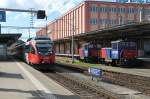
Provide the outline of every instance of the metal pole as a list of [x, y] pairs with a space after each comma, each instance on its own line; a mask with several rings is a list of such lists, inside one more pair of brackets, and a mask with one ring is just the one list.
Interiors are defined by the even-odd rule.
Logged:
[[144, 21], [143, 20], [143, 9], [144, 8], [140, 9], [140, 22]]
[[120, 14], [119, 19], [119, 25], [123, 24], [122, 23], [122, 16]]
[[20, 12], [28, 12], [37, 13], [39, 11], [35, 10], [31, 10], [33, 11], [29, 10], [19, 9], [14, 9], [4, 8], [0, 8], [1, 11], [7, 11]]
[[48, 36], [48, 32], [47, 34], [48, 31], [47, 22], [47, 14], [46, 16], [46, 36]]
[[74, 63], [74, 34], [75, 30], [74, 21], [74, 11], [73, 13], [73, 17], [72, 22], [73, 20], [72, 29], [73, 27], [72, 36], [72, 63]]
[[0, 25], [0, 35], [1, 33], [1, 23]]
[[140, 8], [140, 22], [142, 22], [142, 10]]
[[30, 29], [28, 30], [29, 34], [29, 39], [30, 37]]

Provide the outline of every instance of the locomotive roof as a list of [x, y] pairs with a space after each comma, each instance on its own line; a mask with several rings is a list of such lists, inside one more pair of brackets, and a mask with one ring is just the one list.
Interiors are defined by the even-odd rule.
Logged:
[[26, 41], [35, 40], [51, 40], [49, 37], [45, 36], [41, 36], [39, 37], [30, 38]]
[[125, 42], [133, 42], [135, 41], [125, 40], [119, 40], [115, 41], [111, 41], [111, 43], [119, 43], [122, 42], [120, 43]]
[[36, 37], [33, 39], [38, 40], [51, 40], [49, 37], [45, 36], [39, 36], [41, 37]]

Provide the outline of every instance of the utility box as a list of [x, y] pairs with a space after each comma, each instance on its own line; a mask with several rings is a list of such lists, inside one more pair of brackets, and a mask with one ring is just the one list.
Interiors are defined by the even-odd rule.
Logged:
[[0, 60], [6, 59], [7, 57], [7, 45], [5, 44], [0, 44]]

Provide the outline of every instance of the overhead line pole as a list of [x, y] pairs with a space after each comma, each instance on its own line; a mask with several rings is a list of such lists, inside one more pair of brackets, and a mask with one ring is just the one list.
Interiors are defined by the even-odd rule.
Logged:
[[74, 63], [74, 38], [75, 30], [75, 26], [74, 22], [75, 24], [74, 20], [75, 22], [74, 17], [74, 11], [73, 13], [73, 17], [72, 22], [73, 20], [72, 27], [73, 31], [72, 32], [72, 45], [71, 43], [72, 47], [71, 45], [72, 49], [71, 47], [72, 51], [72, 63]]
[[46, 16], [46, 36], [48, 36], [48, 30], [47, 19], [47, 14]]

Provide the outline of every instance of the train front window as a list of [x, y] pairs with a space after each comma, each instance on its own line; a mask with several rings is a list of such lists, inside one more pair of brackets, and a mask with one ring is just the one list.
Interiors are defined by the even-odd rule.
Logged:
[[52, 43], [50, 42], [38, 42], [36, 43], [37, 51], [41, 53], [45, 53], [52, 52]]

